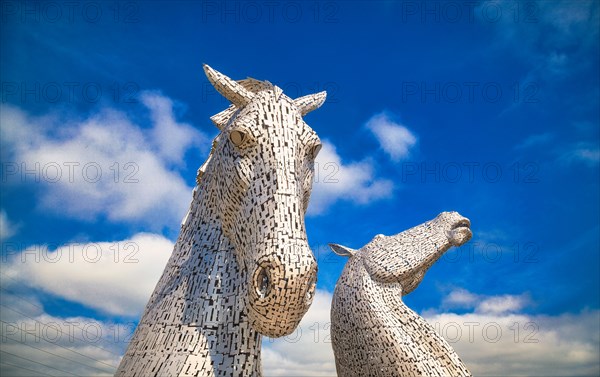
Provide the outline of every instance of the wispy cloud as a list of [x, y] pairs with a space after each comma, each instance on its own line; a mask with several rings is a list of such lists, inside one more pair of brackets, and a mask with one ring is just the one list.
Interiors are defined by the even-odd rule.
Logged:
[[417, 137], [406, 127], [392, 120], [387, 112], [382, 112], [371, 117], [367, 122], [365, 127], [372, 132], [377, 139], [381, 147], [395, 163], [409, 156], [411, 148], [417, 143]]
[[[532, 315], [521, 312], [529, 303], [526, 295], [510, 295], [488, 296], [473, 293], [459, 288], [449, 293], [440, 309], [430, 309], [421, 314], [452, 346], [475, 375], [494, 376], [542, 375], [547, 376], [574, 375], [598, 375], [600, 368], [598, 357], [600, 341], [600, 311], [593, 310], [555, 315]], [[122, 326], [117, 339], [114, 325], [91, 318], [79, 317], [58, 318], [45, 313], [40, 302], [30, 297], [3, 294], [2, 303], [17, 311], [2, 310], [2, 320], [13, 327], [4, 326], [5, 343], [2, 350], [63, 370], [69, 370], [85, 375], [110, 375], [116, 365], [130, 335], [132, 327]], [[265, 376], [335, 376], [335, 365], [330, 336], [330, 307], [333, 293], [317, 289], [313, 304], [294, 333], [286, 337], [275, 339], [263, 338], [262, 363]], [[38, 331], [38, 336], [52, 337], [55, 341], [39, 340], [34, 345], [47, 351], [82, 362], [71, 370], [68, 361], [40, 353], [18, 342], [21, 338], [20, 326]], [[450, 304], [472, 308], [472, 312], [461, 314], [449, 312], [446, 306]], [[30, 331], [24, 342], [29, 342], [33, 337]], [[80, 353], [76, 354], [62, 347], [66, 347]], [[67, 334], [75, 334], [76, 340]], [[3, 366], [3, 372], [11, 368]], [[2, 359], [10, 362], [13, 358]]]
[[49, 372], [53, 375], [112, 376], [128, 339], [133, 329], [131, 324], [125, 325], [105, 322], [90, 317], [78, 316], [59, 317], [48, 314], [40, 301], [28, 295], [11, 293], [2, 295], [3, 309], [0, 313], [2, 324], [2, 365], [0, 365], [0, 374], [14, 376], [45, 375]]
[[[480, 23], [494, 27], [495, 37], [490, 42], [490, 47], [498, 52], [500, 58], [508, 54], [520, 60], [525, 69], [517, 79], [524, 89], [523, 96], [530, 96], [528, 101], [512, 101], [499, 115], [503, 115], [523, 106], [530, 101], [553, 101], [565, 106], [579, 114], [597, 108], [598, 98], [597, 92], [584, 89], [575, 96], [565, 95], [563, 84], [570, 88], [573, 83], [566, 80], [581, 80], [584, 76], [589, 77], [589, 72], [596, 72], [598, 49], [600, 7], [598, 1], [592, 0], [571, 1], [567, 0], [549, 1], [542, 0], [521, 2], [516, 2], [509, 0], [488, 0], [477, 3], [474, 14]], [[498, 17], [491, 17], [489, 12], [493, 10]]]
[[559, 160], [563, 162], [568, 164], [577, 163], [582, 163], [589, 166], [596, 166], [600, 161], [600, 149], [597, 144], [587, 143], [575, 143], [569, 147], [560, 155]]
[[514, 295], [487, 296], [475, 294], [463, 289], [455, 289], [444, 300], [443, 308], [451, 305], [472, 308], [472, 312], [459, 314], [437, 309], [425, 311], [422, 315], [451, 344], [474, 375], [489, 376], [543, 375], [548, 376], [579, 375], [597, 376], [600, 371], [600, 361], [598, 357], [600, 350], [600, 311], [596, 310], [590, 311], [586, 310], [575, 314], [567, 313], [556, 315], [538, 315], [526, 314], [522, 312], [531, 302], [526, 294]]
[[105, 216], [112, 221], [141, 223], [156, 229], [177, 224], [184, 214], [189, 201], [191, 189], [172, 164], [181, 164], [186, 151], [206, 140], [206, 136], [186, 123], [179, 123], [174, 119], [171, 100], [154, 92], [144, 92], [141, 97], [153, 121], [150, 130], [132, 122], [125, 113], [109, 108], [82, 119], [73, 114], [66, 117], [56, 114], [47, 114], [35, 118], [19, 108], [2, 104], [1, 116], [3, 145], [9, 152], [4, 168], [10, 167], [10, 174], [5, 170], [4, 180], [14, 183], [30, 183], [39, 186], [39, 204], [41, 208], [61, 215], [84, 220], [93, 220], [100, 216]]
[[591, 60], [587, 58], [595, 48], [599, 32], [598, 25], [599, 21], [598, 2], [593, 0], [569, 1], [534, 1], [516, 4], [508, 0], [488, 0], [478, 4], [474, 13], [482, 23], [490, 23], [489, 14], [485, 11], [493, 9], [499, 12], [500, 17], [494, 22], [497, 27], [497, 43], [507, 47], [522, 46], [519, 51], [530, 59], [532, 63], [532, 68], [527, 76], [532, 80], [543, 79], [557, 79], [567, 77], [581, 68], [589, 66]]
[[459, 288], [451, 291], [444, 299], [441, 306], [445, 308], [464, 309], [473, 309], [475, 313], [488, 314], [501, 314], [517, 312], [527, 306], [530, 302], [529, 295], [525, 294], [519, 295], [500, 295], [488, 296], [479, 294], [475, 294], [464, 289]]
[[514, 147], [515, 150], [524, 150], [538, 148], [542, 147], [550, 150], [556, 157], [559, 163], [572, 164], [582, 163], [591, 166], [597, 165], [600, 161], [600, 149], [597, 142], [578, 142], [567, 144], [561, 147], [552, 147], [552, 143], [556, 138], [556, 134], [548, 132], [549, 133], [534, 134], [529, 136], [523, 140]]
[[173, 112], [174, 106], [174, 102], [170, 98], [163, 96], [160, 92], [152, 91], [145, 91], [140, 96], [140, 101], [147, 107], [151, 114], [153, 126], [151, 131], [152, 135], [152, 140], [161, 157], [168, 162], [173, 162], [181, 165], [186, 151], [193, 146], [208, 145], [209, 141], [207, 137], [192, 126], [186, 123], [182, 123], [177, 121]]
[[277, 339], [263, 338], [262, 360], [264, 376], [335, 376], [336, 372], [330, 334], [330, 311], [332, 295], [329, 291], [317, 290], [311, 307], [294, 333], [288, 336]]
[[373, 163], [367, 160], [357, 162], [343, 163], [334, 146], [331, 142], [324, 140], [323, 145], [315, 161], [315, 176], [308, 213], [310, 215], [317, 215], [323, 213], [334, 203], [339, 200], [345, 200], [360, 204], [366, 204], [373, 201], [388, 197], [392, 194], [393, 184], [390, 180], [376, 177]]
[[18, 280], [23, 286], [28, 286], [109, 314], [132, 317], [140, 314], [159, 278], [172, 251], [173, 243], [162, 236], [140, 232], [129, 239], [112, 242], [73, 243], [64, 245], [52, 250], [46, 245], [32, 245], [19, 252], [3, 257], [3, 286]]
[[464, 289], [454, 289], [445, 297], [443, 302], [444, 306], [455, 307], [462, 307], [471, 308], [475, 306], [478, 300], [478, 296]]
[[5, 210], [3, 208], [0, 212], [0, 240], [4, 240], [9, 238], [16, 234], [17, 230], [18, 230], [18, 226], [11, 222]]
[[543, 145], [547, 144], [553, 140], [555, 136], [553, 133], [547, 132], [549, 133], [535, 134], [531, 135], [527, 137], [515, 146], [515, 149], [526, 149]]
[[[474, 375], [487, 376], [500, 376], [539, 375], [549, 376], [572, 375], [599, 375], [600, 363], [597, 356], [600, 351], [600, 310], [584, 311], [576, 314], [544, 315], [530, 315], [521, 312], [530, 304], [527, 294], [490, 296], [476, 294], [463, 289], [455, 289], [446, 297], [444, 306], [450, 303], [472, 308], [472, 312], [457, 314], [444, 309], [427, 310], [422, 314], [435, 330], [449, 342]], [[335, 376], [334, 359], [330, 341], [330, 320], [329, 316], [332, 294], [326, 291], [317, 291], [314, 303], [295, 333], [287, 337], [271, 341], [265, 339], [263, 345], [263, 365], [266, 376]]]

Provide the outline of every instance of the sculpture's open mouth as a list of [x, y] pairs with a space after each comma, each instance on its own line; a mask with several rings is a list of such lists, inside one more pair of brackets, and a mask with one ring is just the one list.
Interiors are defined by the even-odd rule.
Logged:
[[452, 228], [453, 229], [461, 228], [463, 227], [470, 228], [470, 222], [468, 219], [464, 218], [456, 223]]
[[460, 246], [470, 240], [472, 236], [472, 232], [470, 229], [470, 221], [466, 218], [457, 222], [451, 229], [448, 234], [448, 238], [450, 242], [453, 246]]

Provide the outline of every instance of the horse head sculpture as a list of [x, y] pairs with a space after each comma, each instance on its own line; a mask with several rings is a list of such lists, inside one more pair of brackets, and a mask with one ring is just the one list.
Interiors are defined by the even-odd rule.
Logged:
[[229, 108], [211, 118], [222, 132], [216, 139], [210, 163], [203, 174], [215, 174], [220, 204], [218, 209], [225, 234], [233, 244], [239, 268], [245, 270], [249, 313], [252, 326], [263, 335], [275, 337], [286, 335], [294, 331], [302, 317], [311, 304], [316, 282], [317, 265], [307, 241], [304, 220], [312, 186], [315, 158], [321, 146], [318, 136], [303, 120], [303, 116], [322, 105], [326, 97], [325, 91], [293, 100], [284, 94], [281, 89], [267, 82], [250, 79], [237, 82], [205, 65], [206, 75], [217, 90], [233, 104]]
[[408, 294], [419, 285], [428, 269], [451, 247], [463, 245], [471, 239], [470, 221], [456, 212], [443, 212], [434, 219], [392, 236], [379, 235], [357, 251], [334, 243], [329, 245], [336, 254], [350, 257], [335, 287], [331, 311], [331, 335], [338, 376], [379, 376], [383, 377], [402, 376], [471, 376], [470, 372], [451, 346], [423, 318], [406, 306], [401, 297]]
[[321, 146], [318, 136], [303, 120], [303, 116], [322, 105], [326, 97], [325, 91], [292, 100], [280, 88], [268, 82], [251, 79], [235, 81], [204, 64], [205, 73], [218, 92], [231, 102], [231, 106], [210, 118], [221, 131], [215, 139], [208, 160], [199, 168], [192, 200], [170, 259], [152, 295], [116, 374], [120, 376], [173, 375], [217, 376], [256, 376], [261, 374], [260, 354], [261, 336], [280, 337], [293, 332], [311, 304], [316, 285], [317, 265], [307, 241], [304, 219], [312, 186], [315, 158]]

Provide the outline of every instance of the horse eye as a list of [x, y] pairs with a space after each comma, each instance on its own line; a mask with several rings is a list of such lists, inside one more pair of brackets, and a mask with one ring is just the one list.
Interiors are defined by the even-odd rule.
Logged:
[[258, 274], [256, 280], [256, 290], [258, 294], [261, 298], [265, 298], [268, 294], [270, 290], [270, 276], [269, 271], [265, 268], [261, 268], [261, 269]]
[[246, 134], [240, 131], [235, 130], [230, 133], [229, 137], [232, 143], [236, 146], [240, 146], [246, 138]]

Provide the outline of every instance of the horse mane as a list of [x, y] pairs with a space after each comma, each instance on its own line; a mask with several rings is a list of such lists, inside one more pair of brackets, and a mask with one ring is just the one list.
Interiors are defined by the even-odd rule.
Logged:
[[[275, 90], [277, 87], [268, 81], [263, 81], [248, 77], [246, 79], [236, 81], [246, 89], [254, 93], [257, 93], [263, 91]], [[232, 104], [226, 109], [210, 117], [211, 120], [219, 130], [223, 130], [225, 127], [238, 111], [238, 107]], [[202, 177], [210, 160], [215, 152], [218, 140], [221, 133], [219, 133], [212, 142], [211, 150], [206, 160], [198, 170], [196, 180], [197, 185], [199, 185]]]

